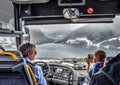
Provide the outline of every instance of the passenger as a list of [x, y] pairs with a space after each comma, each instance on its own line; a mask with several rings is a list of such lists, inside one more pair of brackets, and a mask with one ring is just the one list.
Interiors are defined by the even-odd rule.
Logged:
[[109, 61], [108, 62], [105, 66], [106, 67], [104, 67], [96, 74], [92, 77], [90, 82], [89, 85], [120, 85], [120, 54], [117, 55], [117, 56], [113, 58]]
[[94, 74], [100, 70], [100, 67], [101, 69], [104, 65], [104, 61], [106, 57], [106, 53], [102, 50], [97, 50], [94, 54], [93, 59], [94, 63], [95, 63], [93, 68], [90, 70], [90, 60], [91, 62], [90, 58], [87, 58], [86, 61], [88, 65], [87, 72], [88, 72], [88, 76], [86, 77], [84, 82], [81, 83], [85, 83], [88, 84], [91, 79], [91, 78]]
[[[23, 44], [19, 46], [19, 50], [23, 55], [24, 58], [27, 62], [32, 63], [32, 60], [34, 60], [37, 52], [36, 49], [35, 45], [30, 43], [27, 43]], [[41, 66], [35, 65], [34, 66], [34, 72], [38, 85], [47, 85], [46, 82], [45, 77], [44, 79], [43, 73], [40, 67]]]

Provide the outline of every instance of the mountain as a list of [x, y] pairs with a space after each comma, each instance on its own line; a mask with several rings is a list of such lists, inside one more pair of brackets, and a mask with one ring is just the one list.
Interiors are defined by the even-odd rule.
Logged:
[[102, 41], [104, 42], [99, 43], [100, 46], [108, 48], [115, 48], [119, 49], [120, 47], [120, 37], [116, 37], [118, 38], [112, 38], [108, 40]]
[[[31, 35], [30, 33], [31, 42], [34, 43], [38, 44], [49, 43], [54, 42], [54, 39], [53, 39], [46, 37], [46, 35], [39, 30], [40, 31], [36, 30], [30, 30], [31, 32], [30, 31]], [[36, 36], [37, 36], [37, 37], [36, 38]]]
[[73, 39], [85, 37], [89, 40], [93, 42], [94, 43], [98, 43], [104, 40], [109, 39], [115, 37], [115, 35], [113, 31], [111, 30], [109, 25], [107, 26], [108, 25], [96, 24], [90, 24], [85, 26], [81, 28], [80, 28], [73, 32], [69, 35], [66, 37], [69, 39]]
[[71, 39], [84, 38], [86, 38], [94, 43], [98, 43], [104, 40], [112, 38], [116, 36], [114, 32], [113, 32], [111, 28], [113, 26], [102, 24], [87, 24], [89, 25], [85, 25], [85, 26], [78, 29], [72, 32], [68, 35], [62, 40], [56, 42], [66, 42]]
[[120, 17], [116, 17], [114, 20], [114, 23], [107, 23], [103, 24], [105, 23], [94, 24], [96, 23], [92, 24], [88, 24], [75, 30], [76, 31], [73, 31], [66, 36], [64, 37], [65, 38], [57, 41], [55, 42], [57, 43], [66, 43], [74, 45], [82, 46], [87, 47], [91, 47], [95, 46], [96, 47], [111, 48], [119, 49], [120, 47], [120, 23], [119, 25], [120, 21]]

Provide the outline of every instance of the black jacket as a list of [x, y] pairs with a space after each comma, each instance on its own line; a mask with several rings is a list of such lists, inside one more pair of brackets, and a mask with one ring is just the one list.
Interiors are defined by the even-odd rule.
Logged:
[[120, 54], [110, 60], [106, 65], [106, 66], [101, 69], [98, 73], [93, 76], [91, 80], [89, 85], [120, 85]]

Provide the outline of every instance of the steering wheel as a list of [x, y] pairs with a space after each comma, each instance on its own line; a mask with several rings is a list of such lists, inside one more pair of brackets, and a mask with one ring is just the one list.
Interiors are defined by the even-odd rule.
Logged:
[[39, 61], [35, 61], [34, 63], [40, 66], [43, 72], [44, 77], [47, 78], [48, 78], [49, 74], [51, 71], [50, 72], [50, 67], [48, 63], [47, 62]]

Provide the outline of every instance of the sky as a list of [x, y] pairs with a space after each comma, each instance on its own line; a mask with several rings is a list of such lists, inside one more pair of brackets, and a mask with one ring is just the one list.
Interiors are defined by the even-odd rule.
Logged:
[[11, 2], [9, 1], [11, 0], [0, 0], [0, 21], [2, 21], [6, 23], [9, 23], [9, 20], [13, 18], [13, 7]]

